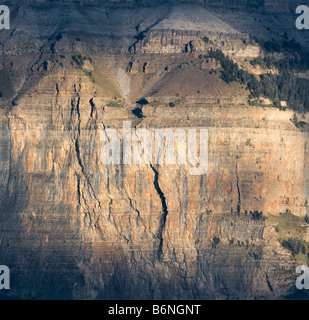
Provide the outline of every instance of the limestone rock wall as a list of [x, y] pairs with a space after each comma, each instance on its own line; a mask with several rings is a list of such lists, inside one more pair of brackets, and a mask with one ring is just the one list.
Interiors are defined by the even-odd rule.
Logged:
[[[9, 297], [41, 299], [47, 298], [118, 299], [180, 299], [277, 298], [285, 295], [294, 287], [293, 268], [289, 253], [280, 246], [276, 232], [269, 219], [254, 220], [248, 212], [258, 210], [266, 217], [288, 210], [299, 217], [308, 213], [308, 115], [275, 109], [213, 103], [200, 103], [199, 99], [185, 100], [173, 108], [164, 103], [152, 101], [142, 108], [142, 120], [131, 112], [137, 105], [130, 98], [130, 90], [142, 89], [154, 80], [146, 72], [138, 87], [131, 77], [146, 70], [146, 65], [129, 74], [130, 62], [148, 61], [158, 55], [162, 62], [154, 67], [164, 69], [166, 63], [188, 56], [194, 60], [196, 52], [184, 49], [191, 40], [202, 51], [202, 45], [195, 23], [186, 31], [176, 29], [174, 37], [170, 25], [179, 26], [179, 11], [156, 8], [141, 13], [127, 8], [113, 11], [105, 7], [95, 7], [90, 19], [80, 19], [81, 12], [65, 6], [61, 12], [56, 9], [35, 9], [30, 6], [20, 6], [12, 23], [16, 28], [13, 34], [2, 33], [2, 65], [12, 86], [11, 93], [1, 100], [0, 119], [0, 251], [1, 263], [9, 266], [13, 275]], [[104, 165], [100, 157], [103, 146], [101, 135], [107, 127], [121, 130], [124, 121], [131, 121], [133, 127], [153, 130], [157, 128], [209, 129], [209, 166], [206, 175], [191, 176], [190, 165]], [[164, 22], [165, 30], [159, 29], [139, 42], [137, 25], [145, 15], [151, 18], [142, 21], [140, 29], [149, 35], [148, 31]], [[225, 25], [223, 32], [235, 40], [237, 32]], [[46, 15], [51, 19], [49, 24], [40, 23]], [[128, 51], [137, 40], [136, 51]], [[173, 11], [178, 19], [168, 19]], [[210, 25], [201, 19], [206, 31]], [[94, 21], [101, 28], [93, 29]], [[219, 21], [213, 16], [214, 25]]]
[[[247, 298], [282, 295], [290, 287], [282, 284], [292, 279], [279, 276], [282, 268], [289, 269], [288, 255], [278, 243], [274, 229], [266, 220], [254, 221], [244, 211], [261, 210], [266, 216], [288, 210], [301, 216], [308, 212], [308, 133], [299, 131], [291, 121], [292, 113], [251, 107], [236, 107], [228, 110], [223, 107], [198, 108], [193, 106], [171, 111], [164, 109], [144, 110], [145, 119], [139, 126], [146, 128], [209, 128], [209, 169], [206, 175], [191, 177], [188, 165], [151, 166], [147, 165], [104, 165], [99, 158], [103, 145], [100, 136], [105, 127], [122, 128], [123, 120], [136, 121], [127, 112], [102, 107], [84, 93], [71, 98], [61, 97], [46, 104], [22, 104], [1, 116], [1, 218], [1, 255], [12, 268], [13, 282], [11, 293], [18, 297], [105, 298]], [[214, 243], [215, 238], [221, 239], [219, 244]]]

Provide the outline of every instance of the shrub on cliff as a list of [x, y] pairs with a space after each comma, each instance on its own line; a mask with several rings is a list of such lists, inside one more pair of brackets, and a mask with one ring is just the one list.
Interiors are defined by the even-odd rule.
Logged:
[[252, 217], [253, 220], [258, 220], [262, 219], [263, 214], [262, 210], [261, 212], [257, 211], [252, 212], [251, 210], [250, 213]]
[[219, 238], [215, 236], [213, 239], [212, 247], [216, 248], [215, 247], [220, 243], [220, 238]]
[[286, 240], [282, 240], [281, 244], [282, 246], [290, 251], [291, 251], [292, 255], [295, 256], [300, 253], [300, 252], [304, 254], [306, 253], [306, 249], [304, 245], [301, 241], [294, 238], [289, 238]]
[[285, 59], [272, 62], [270, 58], [266, 58], [263, 60], [258, 58], [250, 64], [260, 64], [265, 67], [275, 66], [280, 73], [276, 75], [268, 74], [264, 74], [259, 77], [256, 76], [243, 69], [239, 68], [238, 64], [228, 57], [219, 49], [215, 50], [211, 48], [205, 57], [217, 60], [221, 65], [221, 79], [227, 83], [230, 83], [234, 81], [239, 81], [241, 84], [246, 85], [250, 93], [251, 98], [258, 98], [262, 96], [266, 97], [275, 102], [282, 101], [286, 101], [293, 109], [298, 110], [309, 109], [309, 80], [307, 79], [299, 78], [295, 76], [295, 69], [302, 70], [309, 65], [309, 58], [305, 55], [299, 54], [293, 59]]

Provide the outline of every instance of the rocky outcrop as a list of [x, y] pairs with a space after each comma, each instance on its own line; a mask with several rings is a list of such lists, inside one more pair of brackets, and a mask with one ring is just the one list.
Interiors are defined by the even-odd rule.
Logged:
[[[279, 295], [289, 288], [281, 285], [288, 279], [278, 277], [281, 269], [289, 269], [288, 256], [276, 240], [274, 228], [265, 221], [256, 221], [244, 211], [261, 210], [268, 215], [288, 209], [301, 216], [308, 210], [305, 203], [308, 191], [306, 181], [308, 177], [306, 142], [307, 135], [295, 129], [289, 118], [292, 114], [277, 111], [243, 108], [238, 116], [230, 109], [227, 115], [222, 108], [183, 109], [189, 120], [182, 120], [181, 111], [170, 112], [161, 118], [165, 110], [158, 109], [149, 116], [146, 110], [142, 127], [194, 128], [205, 127], [209, 129], [209, 169], [206, 175], [192, 177], [187, 166], [166, 166], [134, 165], [122, 166], [101, 164], [100, 155], [103, 145], [99, 138], [105, 125], [117, 127], [128, 117], [113, 110], [104, 110], [94, 102], [91, 106], [77, 97], [66, 103], [54, 101], [50, 106], [31, 108], [23, 105], [2, 116], [1, 166], [2, 197], [1, 214], [2, 255], [13, 271], [13, 293], [20, 297], [127, 298], [194, 298], [249, 298]], [[252, 128], [252, 111], [255, 116]], [[31, 281], [30, 291], [26, 281]], [[178, 120], [174, 120], [176, 112]]]
[[[173, 96], [170, 105], [168, 93], [157, 97], [152, 89], [160, 87], [160, 83], [174, 71], [192, 69], [209, 76], [209, 71], [219, 67], [213, 62], [207, 63], [198, 57], [203, 50], [202, 32], [197, 32], [197, 25], [203, 25], [205, 33], [210, 27], [209, 20], [193, 22], [186, 31], [181, 28], [172, 30], [171, 25], [178, 26], [180, 10], [167, 6], [151, 8], [141, 12], [122, 6], [111, 8], [99, 5], [92, 7], [91, 20], [80, 20], [80, 14], [91, 14], [85, 8], [72, 9], [68, 3], [60, 11], [54, 8], [19, 6], [13, 34], [3, 34], [3, 67], [11, 84], [11, 92], [1, 100], [0, 119], [0, 216], [0, 263], [10, 266], [12, 274], [11, 290], [6, 294], [12, 298], [139, 299], [231, 299], [279, 298], [293, 291], [295, 277], [289, 252], [280, 245], [271, 217], [287, 210], [300, 217], [308, 213], [308, 114], [235, 104], [235, 100], [225, 104], [224, 96], [232, 97], [228, 90], [218, 97], [206, 85], [205, 96]], [[190, 175], [191, 164], [164, 165], [148, 164], [106, 164], [102, 162], [103, 135], [106, 129], [117, 129], [123, 142], [123, 122], [130, 122], [133, 129], [146, 129], [150, 132], [162, 128], [174, 130], [209, 129], [208, 171], [202, 175]], [[39, 21], [27, 28], [27, 17], [37, 17], [52, 11], [50, 28], [38, 30]], [[229, 27], [224, 28], [225, 39], [237, 39], [237, 32]], [[249, 211], [263, 211], [262, 219], [255, 218]], [[241, 55], [248, 57], [254, 53], [249, 46]], [[214, 27], [212, 36], [221, 40], [219, 31]], [[222, 84], [215, 74], [209, 81]], [[148, 101], [137, 105], [135, 101], [143, 98]], [[93, 21], [103, 27], [93, 30]], [[214, 16], [213, 21], [218, 28], [218, 18]], [[165, 81], [165, 89], [172, 85]], [[126, 19], [119, 20], [120, 12]], [[240, 35], [237, 44], [244, 40]], [[209, 18], [213, 15], [205, 10]]]

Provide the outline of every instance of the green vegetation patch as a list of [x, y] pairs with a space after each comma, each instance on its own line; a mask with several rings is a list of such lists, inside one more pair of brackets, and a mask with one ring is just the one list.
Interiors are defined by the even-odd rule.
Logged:
[[80, 56], [82, 55], [80, 55], [74, 55], [73, 54], [72, 59], [77, 66], [81, 68], [86, 60], [88, 60], [91, 64], [92, 60], [90, 57]]
[[271, 64], [269, 58], [266, 62], [260, 55], [259, 57], [255, 58], [251, 61], [250, 62], [252, 66], [257, 67], [255, 66], [259, 66], [263, 69], [271, 68]]
[[309, 65], [308, 58], [306, 58], [302, 55], [297, 56], [293, 59], [285, 59], [278, 61], [273, 61], [269, 58], [264, 59], [260, 57], [252, 60], [251, 64], [255, 65], [259, 65], [264, 68], [273, 66], [278, 69], [279, 73], [278, 75], [268, 74], [263, 74], [258, 77], [239, 67], [240, 66], [221, 51], [222, 50], [210, 48], [207, 55], [203, 56], [206, 58], [212, 58], [221, 63], [221, 79], [228, 84], [235, 81], [239, 82], [247, 87], [250, 92], [249, 99], [258, 98], [262, 96], [266, 97], [275, 102], [286, 101], [289, 106], [296, 110], [309, 110], [309, 80], [305, 79], [297, 78], [294, 73], [294, 69], [300, 69], [300, 66], [305, 66]]
[[298, 238], [303, 236], [305, 232], [307, 227], [306, 226], [305, 220], [303, 217], [299, 217], [294, 215], [288, 210], [287, 211], [279, 214], [279, 216], [274, 217], [275, 221], [276, 222], [279, 229], [279, 237], [282, 238], [294, 237], [298, 237]]
[[308, 247], [309, 243], [303, 240], [307, 228], [306, 224], [307, 224], [304, 217], [300, 217], [293, 215], [288, 209], [287, 211], [279, 214], [279, 216], [272, 217], [272, 221], [275, 225], [275, 229], [278, 234], [278, 239], [281, 245], [285, 248], [289, 250], [293, 259], [306, 263], [309, 262], [308, 256], [309, 252]]
[[123, 107], [123, 103], [119, 100], [113, 100], [111, 101], [105, 106], [110, 107], [117, 108], [121, 108]]
[[289, 238], [286, 240], [284, 239], [281, 241], [281, 245], [287, 249], [290, 250], [294, 258], [297, 254], [298, 256], [301, 252], [304, 256], [306, 253], [306, 247], [304, 243], [302, 242], [305, 242], [294, 238]]
[[95, 82], [95, 79], [94, 79], [92, 71], [89, 71], [84, 69], [83, 71], [86, 76], [90, 78], [89, 79], [93, 82]]

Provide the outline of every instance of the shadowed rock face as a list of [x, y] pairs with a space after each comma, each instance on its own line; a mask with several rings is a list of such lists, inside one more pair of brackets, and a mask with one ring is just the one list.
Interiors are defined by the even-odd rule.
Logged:
[[[229, 7], [234, 8], [264, 9], [271, 11], [277, 11], [281, 12], [283, 11], [287, 12], [291, 10], [295, 10], [297, 5], [303, 4], [302, 0], [179, 0], [178, 3], [185, 3], [183, 2], [199, 4], [203, 6], [223, 8]], [[177, 1], [163, 0], [123, 0], [122, 3], [130, 4], [147, 5], [155, 5], [165, 3], [177, 3]], [[86, 4], [91, 3], [103, 3], [101, 2], [119, 3], [119, 0], [108, 0], [104, 1], [100, 0], [86, 0], [82, 1], [76, 0], [67, 0], [67, 2], [73, 2]], [[40, 3], [48, 3], [48, 0], [28, 0], [26, 1], [14, 0], [10, 2], [9, 0], [10, 4], [21, 3], [33, 4]]]
[[[258, 56], [259, 46], [242, 47], [243, 36], [229, 14], [228, 19], [196, 6], [178, 6], [166, 5], [144, 8], [96, 4], [85, 7], [69, 3], [60, 7], [15, 5], [12, 11], [12, 31], [1, 33], [2, 69], [12, 88], [1, 101], [0, 118], [0, 251], [1, 263], [9, 266], [12, 274], [11, 289], [6, 295], [15, 298], [48, 299], [193, 299], [277, 298], [287, 294], [294, 284], [289, 252], [280, 245], [270, 216], [289, 210], [299, 217], [308, 213], [308, 115], [271, 108], [251, 107], [239, 104], [246, 100], [240, 88], [225, 86], [217, 76], [209, 77], [208, 64], [197, 57], [204, 49], [201, 37], [205, 35], [231, 42], [239, 56]], [[103, 164], [100, 157], [104, 144], [101, 135], [105, 128], [119, 129], [122, 141], [123, 121], [130, 121], [133, 127], [154, 130], [160, 128], [209, 130], [209, 162], [207, 175], [195, 176], [190, 174], [191, 165], [127, 165]], [[185, 82], [183, 72], [188, 77], [193, 73], [203, 76], [202, 97], [193, 91], [199, 80]], [[249, 211], [261, 210], [268, 219], [253, 219]], [[149, 103], [139, 106], [134, 102], [146, 98]], [[302, 126], [295, 126], [295, 117], [303, 122]], [[140, 116], [133, 115], [136, 108], [141, 108]], [[183, 86], [173, 87], [177, 81]], [[240, 94], [234, 98], [234, 89]]]

